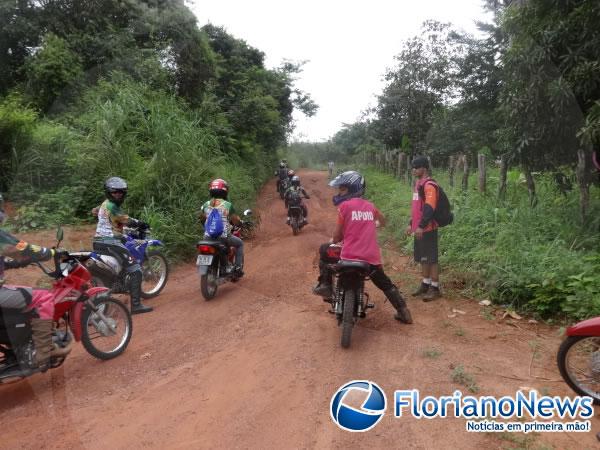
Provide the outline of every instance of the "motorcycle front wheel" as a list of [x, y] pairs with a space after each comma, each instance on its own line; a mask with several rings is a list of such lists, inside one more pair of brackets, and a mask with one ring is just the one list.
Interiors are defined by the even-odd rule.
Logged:
[[169, 268], [168, 263], [164, 255], [160, 253], [156, 253], [149, 256], [145, 259], [142, 265], [143, 278], [142, 283], [141, 297], [145, 299], [153, 298], [159, 295], [166, 285], [169, 273]]
[[81, 320], [82, 334], [81, 340], [83, 345], [87, 352], [98, 359], [107, 360], [117, 357], [124, 352], [128, 345], [132, 334], [132, 320], [130, 312], [125, 305], [116, 299], [108, 297], [99, 297], [94, 300], [95, 310], [88, 305], [84, 309]]
[[215, 297], [218, 288], [219, 268], [217, 264], [212, 264], [209, 268], [206, 274], [201, 275], [200, 286], [201, 284], [201, 292], [205, 300], [208, 301]]
[[600, 405], [600, 337], [592, 336], [570, 336], [564, 340], [559, 349], [557, 356], [557, 361], [559, 370], [562, 377], [569, 386], [579, 395], [592, 397], [595, 404]]

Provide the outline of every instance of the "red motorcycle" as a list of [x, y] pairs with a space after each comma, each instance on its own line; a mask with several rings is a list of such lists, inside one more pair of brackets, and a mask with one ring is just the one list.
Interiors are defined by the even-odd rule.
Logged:
[[[55, 305], [54, 318], [56, 325], [52, 341], [57, 345], [64, 348], [72, 345], [72, 341], [81, 341], [86, 351], [96, 358], [104, 360], [112, 359], [125, 351], [131, 338], [132, 330], [132, 320], [129, 310], [119, 301], [111, 297], [109, 289], [104, 287], [93, 287], [90, 282], [92, 277], [80, 259], [76, 259], [65, 252], [54, 258], [55, 270], [51, 271], [41, 264], [36, 263], [46, 274], [55, 279], [52, 288], [47, 292], [51, 294]], [[24, 378], [41, 371], [34, 362], [34, 350], [30, 324], [31, 312], [23, 312], [6, 309], [0, 311], [0, 384], [13, 380]], [[50, 368], [57, 368], [64, 363], [66, 356], [51, 358]], [[63, 235], [59, 231], [60, 241]]]
[[560, 373], [565, 382], [579, 395], [592, 397], [595, 404], [600, 404], [600, 317], [595, 317], [578, 323], [570, 327], [566, 331], [567, 336], [560, 346], [557, 357], [557, 361]]

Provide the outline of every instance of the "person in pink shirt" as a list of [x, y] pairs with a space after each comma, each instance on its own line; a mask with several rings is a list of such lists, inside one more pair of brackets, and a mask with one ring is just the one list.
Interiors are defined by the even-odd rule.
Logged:
[[313, 290], [314, 294], [329, 298], [332, 294], [332, 272], [327, 265], [337, 261], [331, 261], [326, 254], [330, 243], [343, 243], [340, 258], [344, 260], [350, 260], [368, 262], [371, 266], [370, 280], [383, 292], [397, 312], [395, 319], [408, 324], [412, 323], [412, 317], [404, 299], [398, 289], [384, 272], [382, 264], [381, 252], [377, 242], [377, 223], [384, 225], [385, 219], [381, 212], [370, 202], [362, 198], [365, 192], [366, 184], [363, 176], [355, 171], [348, 171], [339, 175], [328, 185], [338, 189], [338, 194], [333, 197], [333, 204], [338, 207], [338, 216], [336, 228], [331, 242], [321, 245], [319, 252], [320, 256], [320, 270], [319, 283]]

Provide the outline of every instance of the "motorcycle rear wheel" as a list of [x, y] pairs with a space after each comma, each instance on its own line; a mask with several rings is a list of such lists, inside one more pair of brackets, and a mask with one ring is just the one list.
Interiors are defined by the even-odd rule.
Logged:
[[[594, 336], [569, 336], [562, 342], [557, 355], [557, 362], [560, 373], [565, 382], [577, 393], [582, 396], [588, 396], [592, 397], [595, 404], [600, 405], [600, 372], [600, 341], [600, 337]], [[593, 369], [597, 374], [592, 373]]]
[[344, 299], [342, 321], [342, 328], [341, 345], [344, 349], [350, 347], [352, 331], [354, 323], [354, 307], [356, 299], [355, 292], [349, 289], [344, 292]]
[[217, 280], [218, 282], [219, 273], [218, 266], [213, 265], [208, 268], [207, 274], [201, 275], [200, 286], [201, 284], [201, 292], [205, 300], [208, 301], [214, 298], [217, 292], [218, 287]]
[[[97, 297], [94, 301], [97, 310], [95, 311], [87, 305], [84, 310], [81, 321], [82, 333], [81, 340], [83, 345], [87, 352], [98, 359], [107, 360], [115, 358], [124, 352], [128, 345], [132, 335], [132, 320], [130, 312], [125, 305], [116, 299], [108, 297]], [[98, 314], [102, 313], [109, 323], [108, 326]], [[109, 325], [114, 328], [109, 329]]]
[[298, 219], [297, 217], [293, 217], [292, 220], [292, 227], [293, 235], [297, 235], [299, 232], [299, 228]]

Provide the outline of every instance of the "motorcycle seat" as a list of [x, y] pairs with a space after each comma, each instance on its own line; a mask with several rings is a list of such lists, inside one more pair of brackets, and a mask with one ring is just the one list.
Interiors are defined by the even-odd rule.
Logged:
[[335, 269], [339, 272], [356, 271], [368, 273], [371, 271], [370, 264], [366, 262], [360, 261], [341, 260], [335, 264]]

